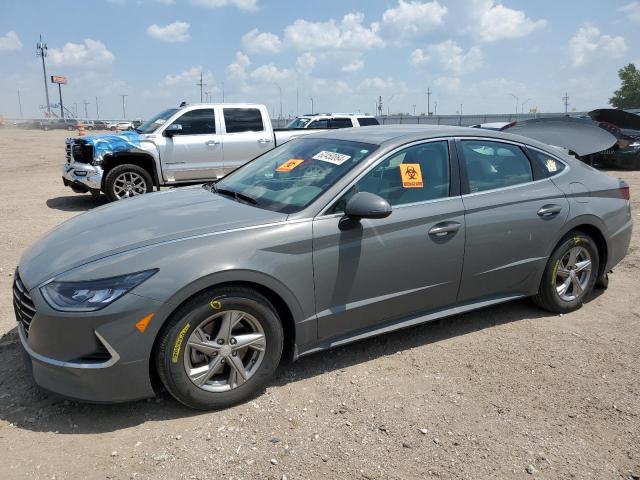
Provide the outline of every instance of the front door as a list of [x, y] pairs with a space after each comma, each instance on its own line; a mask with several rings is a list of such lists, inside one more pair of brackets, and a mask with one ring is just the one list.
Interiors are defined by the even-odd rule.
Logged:
[[[327, 213], [314, 219], [313, 259], [319, 339], [325, 339], [373, 327], [382, 323], [428, 312], [455, 302], [462, 270], [465, 231], [463, 205], [459, 195], [450, 196], [451, 179], [448, 142], [436, 141], [411, 146], [391, 154], [357, 182]], [[342, 212], [347, 201], [354, 193], [363, 191], [374, 193], [386, 199], [394, 207], [391, 215], [384, 219], [364, 220], [348, 228], [341, 228]]]
[[501, 295], [526, 295], [535, 293], [549, 253], [558, 239], [559, 232], [566, 221], [569, 211], [569, 205], [564, 195], [549, 178], [538, 178], [537, 171], [519, 145], [479, 139], [469, 139], [458, 142], [462, 158], [461, 167], [465, 180], [463, 200], [466, 212], [466, 242], [464, 267], [459, 297], [461, 302]]
[[180, 125], [181, 129], [173, 132], [173, 137], [164, 136], [159, 139], [158, 145], [164, 180], [170, 182], [213, 179], [223, 174], [223, 154], [222, 135], [217, 133], [214, 109], [197, 109], [186, 112], [172, 123]]

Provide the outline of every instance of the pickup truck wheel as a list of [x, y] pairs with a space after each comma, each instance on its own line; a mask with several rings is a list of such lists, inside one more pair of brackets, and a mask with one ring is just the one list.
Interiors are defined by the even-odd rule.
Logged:
[[139, 166], [131, 164], [125, 164], [114, 167], [107, 175], [104, 184], [104, 193], [110, 201], [115, 201], [152, 192], [153, 188], [153, 183], [151, 177], [147, 171]]

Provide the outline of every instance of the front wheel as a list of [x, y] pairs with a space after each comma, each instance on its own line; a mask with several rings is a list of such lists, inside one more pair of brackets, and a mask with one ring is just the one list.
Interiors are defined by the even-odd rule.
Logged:
[[585, 297], [590, 293], [596, 283], [599, 267], [599, 255], [597, 247], [592, 239], [587, 235], [581, 232], [570, 232], [560, 242], [549, 259], [542, 278], [538, 293], [533, 299], [538, 306], [555, 313], [568, 313], [581, 307]]
[[137, 165], [129, 164], [123, 164], [115, 167], [107, 173], [104, 183], [104, 193], [110, 201], [115, 201], [152, 192], [153, 190], [153, 185], [151, 177], [145, 169]]
[[266, 298], [253, 290], [242, 288], [224, 288], [201, 293], [174, 312], [160, 333], [155, 356], [156, 369], [165, 387], [179, 401], [189, 407], [202, 410], [225, 408], [247, 400], [261, 390], [271, 378], [279, 363], [283, 347], [283, 331], [277, 312]]

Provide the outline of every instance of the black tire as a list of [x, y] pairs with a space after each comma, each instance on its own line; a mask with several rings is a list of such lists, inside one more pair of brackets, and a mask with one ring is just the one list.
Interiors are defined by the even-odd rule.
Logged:
[[605, 274], [597, 278], [595, 285], [595, 288], [603, 290], [607, 290], [609, 283], [609, 277], [608, 273]]
[[[231, 287], [207, 291], [197, 295], [176, 310], [167, 321], [158, 336], [154, 359], [157, 372], [163, 384], [172, 396], [188, 407], [199, 410], [223, 409], [245, 401], [260, 392], [271, 379], [281, 359], [283, 347], [283, 330], [277, 311], [265, 297], [253, 290], [240, 287]], [[264, 357], [254, 373], [244, 383], [229, 390], [220, 392], [212, 392], [196, 386], [188, 376], [184, 364], [185, 346], [192, 332], [203, 322], [216, 313], [222, 313], [230, 310], [240, 310], [247, 313], [256, 319], [264, 331], [265, 341]]]
[[[599, 265], [599, 255], [597, 247], [594, 241], [587, 235], [581, 232], [574, 231], [569, 233], [561, 240], [549, 259], [545, 268], [541, 281], [538, 293], [533, 297], [533, 301], [540, 307], [551, 312], [558, 313], [567, 313], [578, 309], [582, 306], [584, 299], [592, 290], [596, 282]], [[587, 250], [591, 258], [591, 264], [590, 275], [585, 287], [579, 295], [576, 295], [574, 299], [569, 301], [562, 299], [556, 290], [556, 273], [561, 260], [572, 248], [578, 246]]]
[[115, 181], [117, 177], [123, 173], [132, 172], [141, 176], [145, 183], [145, 188], [144, 186], [145, 193], [149, 193], [153, 191], [153, 182], [149, 173], [143, 168], [137, 165], [129, 164], [123, 164], [115, 167], [109, 171], [104, 181], [103, 190], [109, 201], [114, 201], [123, 200], [118, 195], [115, 189]]

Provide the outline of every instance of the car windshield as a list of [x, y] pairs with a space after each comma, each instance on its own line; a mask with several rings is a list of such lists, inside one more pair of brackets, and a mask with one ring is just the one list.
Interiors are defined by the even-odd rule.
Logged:
[[238, 201], [249, 203], [257, 207], [288, 214], [297, 212], [306, 207], [351, 169], [360, 163], [379, 147], [378, 145], [342, 140], [301, 138], [289, 142], [251, 161], [215, 183], [204, 185], [213, 192], [231, 197]]
[[152, 133], [158, 128], [166, 122], [174, 113], [179, 110], [176, 108], [170, 108], [154, 116], [144, 123], [135, 129], [136, 132], [145, 134]]
[[288, 129], [304, 128], [309, 122], [310, 120], [309, 118], [299, 117], [290, 122], [286, 127]]

